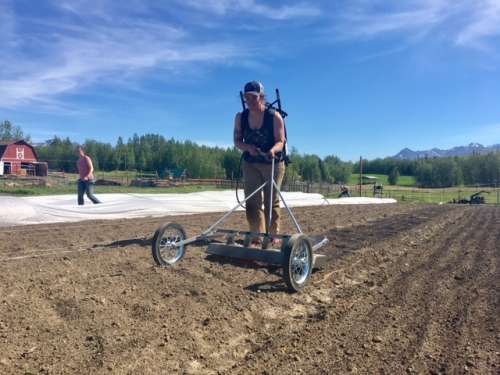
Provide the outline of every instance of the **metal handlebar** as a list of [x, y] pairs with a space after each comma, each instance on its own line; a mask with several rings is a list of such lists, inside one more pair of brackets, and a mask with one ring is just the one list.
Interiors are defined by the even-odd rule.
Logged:
[[272, 158], [269, 157], [267, 153], [263, 152], [260, 148], [257, 148], [258, 154], [263, 157], [268, 161], [273, 161], [271, 160], [278, 161], [279, 161], [280, 157], [276, 155]]

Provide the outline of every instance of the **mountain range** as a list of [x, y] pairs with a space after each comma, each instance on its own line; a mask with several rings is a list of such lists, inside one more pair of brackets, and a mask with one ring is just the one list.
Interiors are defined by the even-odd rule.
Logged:
[[471, 143], [466, 146], [462, 146], [454, 147], [450, 149], [442, 149], [434, 148], [430, 150], [418, 151], [414, 151], [408, 148], [404, 148], [397, 154], [393, 157], [398, 159], [407, 160], [413, 160], [423, 158], [448, 157], [461, 156], [465, 156], [481, 154], [485, 154], [493, 152], [500, 151], [500, 144], [496, 144], [491, 146], [484, 146], [478, 143]]

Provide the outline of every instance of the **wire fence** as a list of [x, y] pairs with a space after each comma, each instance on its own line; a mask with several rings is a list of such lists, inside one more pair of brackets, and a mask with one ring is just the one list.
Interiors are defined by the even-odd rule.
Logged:
[[473, 204], [478, 203], [500, 205], [500, 184], [488, 185], [479, 185], [442, 188], [413, 188], [393, 186], [385, 187], [380, 191], [376, 192], [371, 188], [363, 185], [360, 192], [359, 185], [351, 187], [351, 196], [394, 198], [399, 202], [416, 203], [469, 203]]
[[[378, 189], [372, 184], [347, 186], [351, 196], [393, 198], [400, 202], [417, 203], [480, 203], [500, 205], [500, 183], [491, 185], [479, 184], [472, 186], [466, 186], [443, 188], [425, 188], [390, 186], [384, 186]], [[223, 189], [243, 188], [243, 183], [237, 180], [219, 179], [160, 179], [157, 174], [148, 172], [96, 172], [97, 185], [113, 185], [141, 187], [159, 187], [163, 188], [189, 186], [208, 186]], [[5, 176], [0, 176], [0, 186], [4, 191], [17, 188], [33, 188], [42, 187], [50, 189], [52, 187], [74, 185], [78, 178], [77, 174], [53, 171], [49, 171], [48, 177], [35, 177], [27, 176], [23, 177]], [[285, 181], [282, 186], [283, 191], [293, 192], [318, 193], [330, 198], [339, 197], [342, 185], [325, 183], [315, 183], [300, 181]]]

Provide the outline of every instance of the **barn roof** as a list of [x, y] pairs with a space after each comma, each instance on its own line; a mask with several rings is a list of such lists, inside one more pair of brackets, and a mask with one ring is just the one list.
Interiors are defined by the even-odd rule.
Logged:
[[2, 158], [5, 151], [9, 145], [14, 144], [23, 144], [28, 146], [32, 149], [34, 153], [36, 158], [38, 159], [38, 156], [34, 147], [25, 141], [23, 140], [16, 140], [8, 141], [0, 140], [0, 158]]

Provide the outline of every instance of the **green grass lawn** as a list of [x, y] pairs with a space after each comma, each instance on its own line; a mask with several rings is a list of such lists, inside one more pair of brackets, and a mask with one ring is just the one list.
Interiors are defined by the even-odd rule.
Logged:
[[[371, 176], [377, 177], [377, 181], [384, 186], [383, 193], [383, 197], [390, 198], [395, 198], [398, 202], [419, 203], [446, 203], [451, 201], [471, 197], [469, 196], [479, 190], [475, 188], [420, 189], [415, 187], [415, 179], [411, 176], [401, 176], [396, 187], [388, 184], [386, 175], [368, 174]], [[95, 186], [95, 195], [113, 193], [153, 194], [174, 193], [186, 193], [217, 190], [221, 188], [214, 185], [187, 185], [189, 186], [167, 187], [110, 186]], [[77, 175], [69, 175], [64, 177], [68, 180], [76, 180], [69, 183], [58, 184], [48, 187], [32, 186], [34, 187], [10, 187], [0, 184], [0, 194], [4, 194], [20, 196], [39, 196], [46, 195], [77, 194], [77, 188], [76, 183]], [[486, 203], [495, 204], [500, 204], [500, 189], [491, 189], [490, 194], [484, 194]], [[358, 181], [358, 175], [352, 173], [351, 178], [351, 192], [352, 196], [358, 196], [358, 192], [357, 188], [353, 187]], [[364, 185], [362, 196], [373, 197], [371, 185]], [[136, 176], [134, 172], [124, 172], [118, 175], [127, 177], [131, 180]], [[98, 178], [117, 176], [118, 172], [109, 172], [98, 176]], [[337, 193], [329, 197], [336, 198], [339, 194]]]
[[[175, 193], [190, 193], [195, 192], [217, 190], [218, 188], [214, 185], [201, 186], [199, 185], [190, 185], [191, 186], [168, 187], [170, 188], [150, 187], [118, 186], [96, 186], [94, 191], [95, 195], [111, 193], [123, 193], [146, 194]], [[77, 194], [77, 189], [76, 185], [62, 185], [47, 187], [28, 187], [16, 188], [0, 187], [0, 194], [4, 194], [20, 196], [37, 196], [48, 195]]]
[[[143, 174], [139, 173], [135, 171], [122, 171], [116, 170], [118, 171], [94, 171], [94, 176], [96, 180], [101, 179], [115, 179], [125, 181], [127, 180], [130, 181], [134, 179]], [[79, 176], [78, 173], [69, 173], [65, 172], [64, 176], [66, 180], [75, 181], [77, 180]], [[152, 172], [146, 174], [153, 176]]]
[[[394, 198], [400, 203], [421, 203], [438, 204], [451, 202], [454, 198], [455, 200], [464, 199], [469, 199], [472, 194], [476, 193], [479, 190], [475, 188], [447, 188], [425, 189], [420, 189], [416, 188], [412, 189], [399, 189], [396, 187], [391, 187], [391, 189], [384, 188], [383, 198]], [[487, 204], [500, 204], [500, 189], [491, 189], [490, 192], [483, 195]], [[362, 196], [367, 197], [373, 197], [372, 191], [369, 189], [362, 190]], [[355, 197], [359, 196], [359, 193], [355, 188], [351, 190], [351, 196]], [[337, 195], [333, 195], [329, 198], [337, 198]]]
[[[416, 185], [415, 178], [412, 176], [400, 176], [398, 180], [398, 182], [397, 186], [407, 186], [412, 187]], [[388, 181], [388, 177], [387, 175], [379, 174], [365, 174], [368, 176], [372, 176], [377, 178], [377, 183], [384, 185], [389, 185]], [[351, 185], [358, 184], [359, 180], [359, 174], [352, 173], [350, 177], [349, 185]]]

